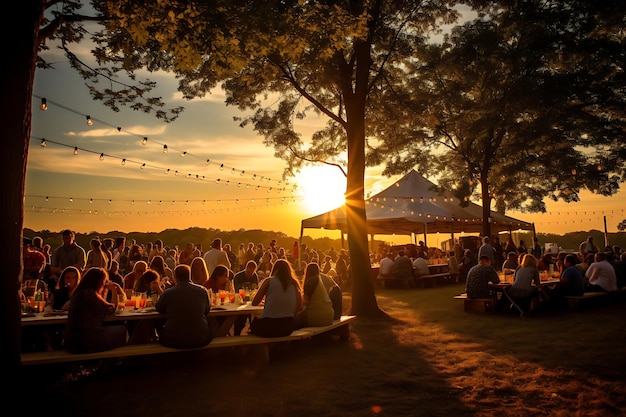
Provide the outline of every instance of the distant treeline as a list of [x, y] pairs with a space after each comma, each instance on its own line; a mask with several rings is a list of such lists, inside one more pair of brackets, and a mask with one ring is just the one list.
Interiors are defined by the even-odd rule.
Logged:
[[[151, 232], [147, 233], [135, 232], [126, 233], [115, 231], [104, 233], [93, 232], [85, 234], [76, 233], [76, 242], [88, 251], [90, 240], [97, 235], [100, 239], [109, 238], [126, 237], [127, 245], [133, 240], [140, 244], [145, 244], [159, 239], [168, 247], [178, 246], [181, 250], [188, 243], [201, 244], [204, 251], [208, 250], [212, 241], [218, 237], [222, 239], [223, 245], [229, 243], [236, 254], [241, 242], [246, 246], [250, 242], [256, 244], [261, 243], [266, 247], [272, 239], [276, 239], [277, 245], [291, 251], [298, 237], [289, 236], [282, 232], [267, 231], [255, 229], [251, 230], [242, 229], [231, 231], [227, 231], [194, 227], [182, 230], [178, 229], [167, 229], [160, 232]], [[577, 250], [581, 242], [592, 236], [596, 244], [600, 249], [604, 249], [604, 232], [597, 230], [572, 232], [562, 235], [543, 233], [538, 233], [537, 237], [542, 247], [546, 243], [554, 243], [565, 249]], [[321, 238], [314, 239], [303, 235], [303, 242], [309, 247], [317, 250], [326, 251], [332, 247], [337, 250], [342, 247], [341, 239]], [[52, 232], [48, 230], [36, 231], [29, 229], [24, 229], [24, 236], [31, 238], [35, 236], [39, 236], [54, 249], [62, 244], [60, 231]], [[626, 232], [608, 233], [609, 245], [618, 245], [621, 249], [626, 249]], [[516, 241], [520, 238], [524, 240], [526, 245], [530, 246], [532, 242], [532, 234], [518, 234]], [[374, 240], [374, 248], [378, 247], [382, 240]], [[347, 241], [343, 244], [347, 249]]]

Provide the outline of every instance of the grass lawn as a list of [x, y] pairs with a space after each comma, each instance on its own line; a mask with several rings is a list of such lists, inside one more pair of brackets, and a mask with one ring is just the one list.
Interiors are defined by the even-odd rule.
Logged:
[[[463, 312], [463, 303], [451, 297], [464, 291], [463, 284], [431, 289], [377, 290], [379, 306], [399, 321], [391, 322], [358, 318], [351, 327], [349, 342], [312, 341], [271, 346], [269, 360], [259, 349], [191, 352], [142, 358], [129, 358], [107, 367], [45, 366], [26, 369], [25, 380], [37, 381], [37, 391], [29, 393], [35, 401], [43, 401], [66, 416], [229, 416], [507, 416], [626, 416], [626, 308], [626, 301], [589, 307], [580, 311], [539, 310], [531, 317], [520, 318], [515, 312], [481, 315]], [[347, 310], [351, 299], [346, 292], [343, 299]]]

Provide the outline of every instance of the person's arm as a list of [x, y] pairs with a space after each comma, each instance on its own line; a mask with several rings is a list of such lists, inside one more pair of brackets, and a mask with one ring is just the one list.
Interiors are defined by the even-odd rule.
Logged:
[[301, 292], [296, 289], [296, 308], [295, 315], [302, 311], [303, 305], [303, 296], [302, 292]]
[[270, 279], [268, 278], [263, 281], [255, 296], [252, 301], [252, 305], [255, 306], [259, 305], [265, 295], [266, 295], [269, 284]]

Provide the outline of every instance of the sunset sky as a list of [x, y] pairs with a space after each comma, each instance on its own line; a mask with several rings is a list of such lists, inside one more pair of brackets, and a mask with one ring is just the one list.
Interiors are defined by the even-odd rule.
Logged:
[[[309, 169], [296, 178], [281, 179], [284, 161], [273, 157], [273, 149], [263, 146], [263, 139], [248, 128], [240, 128], [232, 118], [241, 114], [235, 109], [226, 107], [219, 93], [189, 102], [176, 92], [176, 81], [172, 75], [161, 73], [148, 76], [159, 84], [159, 92], [169, 107], [184, 106], [185, 110], [176, 122], [166, 124], [149, 115], [123, 108], [117, 113], [92, 100], [84, 83], [57, 49], [52, 48], [46, 55], [50, 62], [55, 62], [55, 70], [37, 71], [34, 89], [31, 141], [28, 159], [25, 199], [25, 227], [36, 230], [47, 229], [53, 231], [69, 228], [79, 232], [138, 231], [159, 231], [169, 228], [205, 227], [225, 230], [254, 229], [281, 231], [291, 236], [299, 236], [301, 220], [339, 206], [346, 181], [337, 168]], [[617, 224], [625, 218], [626, 191], [610, 198], [583, 193], [581, 203], [549, 203], [547, 214], [506, 213], [525, 221], [535, 222], [537, 232], [560, 233], [593, 229], [604, 230], [603, 219], [606, 215], [608, 232], [615, 232]], [[401, 177], [386, 178], [379, 175], [380, 168], [367, 171], [366, 192], [372, 195], [382, 190]], [[308, 119], [301, 122], [299, 128], [305, 139], [321, 121]], [[305, 235], [340, 237], [338, 232], [314, 231], [307, 229]], [[407, 243], [411, 238], [395, 236], [387, 239], [396, 243]], [[49, 103], [46, 112], [39, 109], [42, 96]], [[86, 115], [95, 120], [92, 126], [86, 124]], [[74, 51], [86, 53], [86, 45]], [[40, 146], [44, 137], [46, 146]]]

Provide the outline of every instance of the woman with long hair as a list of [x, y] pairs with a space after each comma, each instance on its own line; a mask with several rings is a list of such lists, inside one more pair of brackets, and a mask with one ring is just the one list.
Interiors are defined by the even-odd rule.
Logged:
[[263, 337], [279, 337], [291, 334], [295, 327], [295, 317], [300, 311], [302, 307], [302, 292], [300, 284], [290, 263], [284, 259], [278, 259], [274, 264], [270, 277], [264, 280], [253, 300], [251, 305], [258, 306], [265, 297], [264, 309], [260, 318], [255, 319], [251, 324], [251, 333]]
[[81, 278], [81, 272], [74, 266], [68, 266], [62, 272], [52, 292], [50, 302], [53, 310], [69, 310], [69, 302], [79, 283]]
[[209, 278], [208, 270], [204, 258], [200, 256], [193, 258], [190, 264], [191, 274], [191, 278], [192, 282], [196, 284], [203, 285]]
[[208, 289], [213, 291], [213, 293], [217, 293], [222, 290], [229, 292], [234, 292], [232, 281], [230, 279], [230, 270], [226, 266], [222, 265], [217, 265], [214, 269], [210, 276], [203, 284], [204, 287]]
[[304, 295], [303, 310], [296, 318], [296, 328], [308, 326], [326, 326], [332, 324], [334, 315], [333, 305], [326, 289], [322, 281], [319, 264], [311, 263], [306, 266], [305, 273], [303, 291]]
[[70, 300], [67, 325], [64, 343], [64, 348], [72, 353], [80, 353], [95, 352], [113, 349], [126, 344], [127, 338], [127, 328], [123, 325], [103, 325], [103, 319], [106, 314], [113, 314], [117, 305], [106, 301], [106, 291], [113, 291], [112, 299], [117, 300], [117, 294], [122, 291], [120, 286], [108, 280], [108, 273], [104, 268], [92, 267], [83, 275]]

